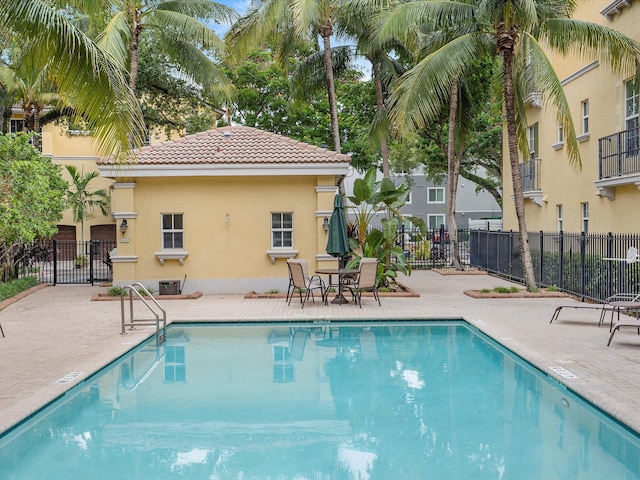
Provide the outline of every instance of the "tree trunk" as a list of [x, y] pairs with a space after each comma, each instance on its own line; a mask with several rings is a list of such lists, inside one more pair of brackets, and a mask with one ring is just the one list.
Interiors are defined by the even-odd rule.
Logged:
[[34, 133], [33, 142], [34, 147], [41, 151], [41, 139], [40, 116], [40, 107], [35, 104], [33, 112], [33, 129]]
[[139, 22], [140, 10], [133, 7], [134, 6], [129, 6], [129, 14], [132, 24], [132, 37], [129, 49], [130, 61], [129, 71], [130, 77], [129, 82], [129, 86], [134, 95], [136, 92], [136, 88], [138, 72], [139, 42], [141, 34], [144, 26]]
[[341, 148], [339, 130], [338, 124], [337, 105], [335, 90], [335, 86], [331, 54], [330, 35], [332, 34], [332, 30], [330, 27], [326, 27], [321, 33], [324, 47], [324, 58], [326, 73], [327, 92], [330, 111], [331, 126], [334, 150], [334, 151], [341, 154]]
[[[332, 63], [330, 37], [333, 32], [331, 25], [329, 24], [321, 29], [320, 34], [323, 40], [324, 52], [324, 59], [326, 74], [327, 91], [330, 113], [332, 135], [334, 146], [334, 152], [341, 153], [340, 137], [339, 132], [337, 109], [337, 102], [335, 92], [335, 87]], [[344, 187], [344, 178], [339, 178], [337, 184], [340, 195], [345, 199], [346, 195]]]
[[[380, 66], [378, 61], [372, 61], [375, 90], [376, 94], [377, 111], [381, 112], [384, 106], [384, 97], [382, 85], [380, 78]], [[380, 145], [382, 164], [383, 177], [390, 178], [389, 156], [389, 151], [386, 139], [382, 138]]]
[[459, 99], [459, 83], [456, 77], [452, 83], [451, 90], [447, 152], [448, 166], [448, 184], [447, 207], [447, 221], [449, 234], [453, 249], [453, 265], [456, 271], [462, 271], [462, 266], [460, 258], [457, 234], [457, 223], [455, 217], [456, 198], [461, 158], [455, 151], [455, 137], [457, 114]]
[[519, 230], [519, 243], [524, 276], [527, 291], [536, 291], [537, 289], [526, 224], [524, 202], [518, 151], [512, 70], [513, 50], [516, 36], [515, 29], [502, 26], [498, 30], [498, 48], [503, 60], [503, 76], [504, 104], [506, 120], [509, 155], [515, 207]]

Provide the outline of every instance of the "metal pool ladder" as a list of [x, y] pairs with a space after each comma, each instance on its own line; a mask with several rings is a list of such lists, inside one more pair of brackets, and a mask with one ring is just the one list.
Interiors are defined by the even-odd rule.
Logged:
[[[156, 329], [156, 344], [164, 343], [165, 339], [166, 323], [166, 312], [157, 301], [141, 283], [135, 282], [133, 284], [123, 287], [121, 294], [121, 334], [125, 334], [125, 327], [128, 326], [131, 331], [138, 325], [155, 325]], [[154, 318], [134, 318], [133, 301], [134, 295], [144, 303], [154, 316]], [[129, 301], [129, 321], [127, 322], [125, 318], [125, 293], [128, 293]], [[148, 300], [152, 300], [153, 306]]]

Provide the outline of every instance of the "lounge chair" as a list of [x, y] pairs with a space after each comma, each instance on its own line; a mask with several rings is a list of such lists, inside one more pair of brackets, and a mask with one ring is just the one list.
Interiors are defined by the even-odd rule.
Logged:
[[381, 307], [378, 291], [377, 278], [377, 268], [379, 261], [375, 258], [365, 258], [360, 259], [359, 271], [357, 276], [353, 283], [344, 283], [342, 287], [351, 290], [352, 295], [356, 302], [362, 308], [361, 299], [362, 293], [368, 291], [373, 292], [374, 297]]
[[289, 259], [287, 263], [289, 269], [290, 281], [290, 285], [287, 297], [288, 306], [290, 304], [296, 290], [298, 291], [301, 303], [303, 308], [310, 295], [315, 304], [315, 299], [313, 293], [314, 290], [320, 290], [322, 301], [326, 304], [326, 290], [324, 282], [319, 275], [310, 276], [305, 275], [305, 267], [306, 261], [303, 260]]
[[599, 327], [605, 320], [606, 313], [611, 311], [610, 329], [608, 330], [612, 331], [614, 323], [614, 317], [617, 312], [619, 321], [620, 310], [625, 311], [628, 304], [630, 308], [640, 306], [640, 303], [634, 304], [634, 302], [639, 302], [639, 295], [628, 293], [618, 293], [609, 297], [601, 304], [562, 305], [557, 307], [556, 308], [551, 318], [550, 323], [557, 320], [562, 310], [570, 308], [577, 309], [582, 309], [599, 310], [600, 314], [598, 324]]
[[[611, 332], [607, 346], [609, 346], [616, 332], [620, 330], [620, 328], [632, 327], [637, 329], [640, 335], [640, 324], [637, 320], [635, 323], [625, 323], [620, 321], [620, 315], [621, 311], [628, 314], [633, 313], [639, 314], [640, 310], [640, 295], [638, 295], [626, 300], [619, 300], [610, 302], [612, 312], [611, 317], [611, 325], [610, 330]], [[617, 313], [617, 321], [614, 326], [613, 319]]]

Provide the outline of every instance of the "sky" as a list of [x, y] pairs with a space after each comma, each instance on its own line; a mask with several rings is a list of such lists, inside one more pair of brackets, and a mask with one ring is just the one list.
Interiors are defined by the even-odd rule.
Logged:
[[[253, 2], [252, 0], [217, 0], [217, 1], [234, 9], [241, 15], [245, 14], [248, 10]], [[369, 62], [363, 58], [356, 61], [357, 66], [364, 74], [363, 80], [369, 80], [371, 73], [371, 67]], [[220, 38], [223, 38], [229, 29], [230, 25], [221, 24], [219, 25], [214, 24], [210, 26]], [[346, 45], [348, 43], [339, 41], [332, 36], [331, 43], [332, 46]]]

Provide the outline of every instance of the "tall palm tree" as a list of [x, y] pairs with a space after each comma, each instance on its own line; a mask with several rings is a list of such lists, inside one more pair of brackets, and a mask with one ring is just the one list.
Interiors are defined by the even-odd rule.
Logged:
[[42, 0], [0, 0], [0, 34], [4, 37], [10, 35], [17, 44], [28, 43], [40, 58], [40, 64], [48, 64], [48, 73], [56, 88], [62, 102], [73, 106], [77, 114], [85, 119], [98, 141], [98, 148], [102, 154], [123, 154], [132, 144], [141, 146], [146, 132], [141, 112], [134, 95], [128, 86], [124, 70], [90, 38], [73, 24], [65, 13], [50, 2]]
[[[329, 107], [334, 151], [341, 153], [340, 136], [338, 122], [338, 109], [336, 97], [332, 56], [331, 40], [340, 10], [340, 0], [265, 0], [251, 10], [231, 28], [226, 38], [233, 59], [241, 58], [268, 40], [276, 39], [282, 52], [290, 51], [291, 46], [301, 41], [318, 45], [314, 38], [320, 37], [322, 46], [322, 54]], [[283, 59], [287, 56], [283, 53], [279, 57]]]
[[84, 221], [93, 217], [93, 210], [98, 209], [104, 215], [108, 215], [110, 204], [110, 197], [108, 191], [104, 189], [90, 190], [88, 184], [94, 179], [99, 176], [99, 172], [95, 171], [87, 173], [79, 172], [75, 166], [71, 165], [64, 166], [72, 179], [67, 194], [68, 205], [71, 209], [74, 223], [81, 223], [81, 241], [84, 242]]
[[8, 65], [0, 65], [0, 84], [13, 99], [21, 104], [24, 115], [23, 132], [32, 131], [36, 134], [33, 138], [33, 144], [36, 148], [40, 148], [40, 113], [47, 106], [57, 101], [58, 95], [54, 90], [54, 86], [49, 79], [47, 66], [39, 65], [31, 52], [27, 48], [20, 51], [14, 50], [15, 54]]
[[101, 29], [97, 39], [98, 45], [107, 51], [123, 65], [128, 68], [130, 89], [135, 93], [138, 74], [138, 61], [141, 37], [145, 34], [153, 35], [154, 47], [168, 56], [171, 61], [179, 67], [181, 73], [202, 86], [207, 91], [227, 99], [232, 93], [233, 89], [229, 80], [205, 52], [211, 53], [215, 56], [223, 56], [226, 45], [204, 21], [231, 22], [237, 18], [237, 13], [226, 5], [209, 0], [146, 1], [142, 0], [75, 0], [74, 4], [80, 11], [87, 12], [90, 20], [94, 21], [92, 31]]
[[402, 78], [390, 99], [391, 119], [399, 128], [410, 130], [423, 127], [442, 110], [442, 106], [449, 101], [453, 79], [460, 78], [471, 68], [475, 59], [485, 55], [497, 56], [501, 62], [500, 78], [515, 206], [520, 235], [520, 249], [527, 289], [536, 290], [536, 284], [527, 231], [518, 150], [527, 154], [525, 106], [526, 97], [534, 90], [542, 92], [567, 136], [566, 141], [568, 159], [572, 164], [580, 165], [580, 157], [573, 123], [561, 83], [551, 65], [545, 48], [563, 55], [572, 53], [587, 57], [599, 56], [617, 73], [630, 73], [634, 70], [640, 50], [638, 43], [607, 27], [571, 18], [576, 6], [576, 0], [484, 0], [480, 1], [421, 1], [402, 4], [380, 20], [378, 39], [401, 36], [408, 26], [422, 22], [434, 29], [443, 31], [455, 29], [456, 34], [452, 39], [422, 60]]

